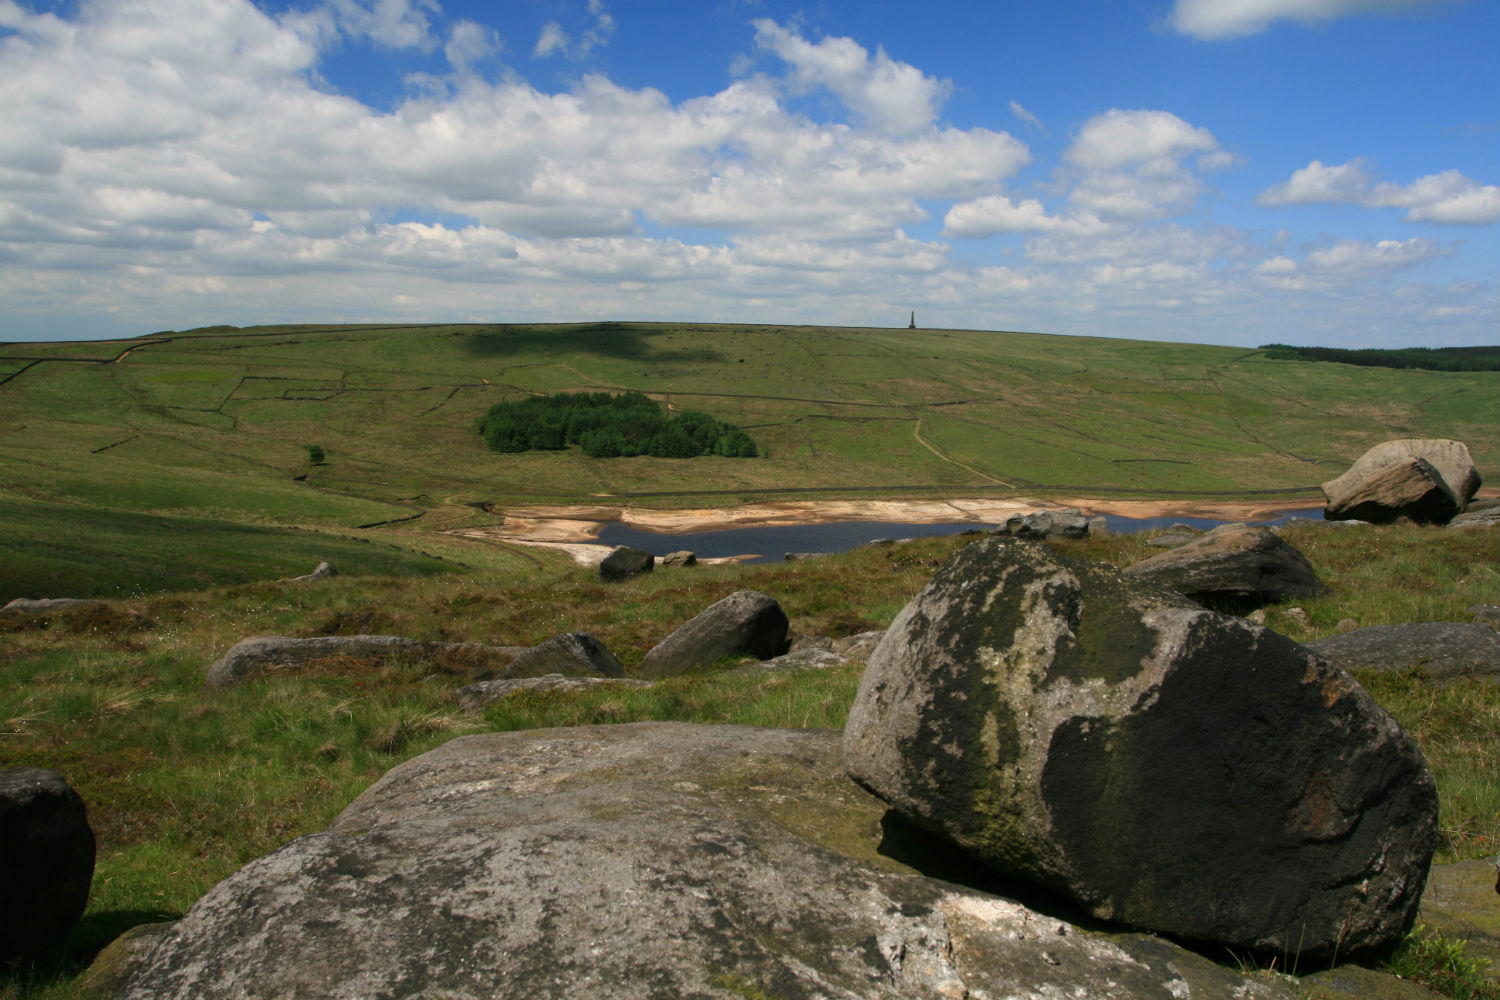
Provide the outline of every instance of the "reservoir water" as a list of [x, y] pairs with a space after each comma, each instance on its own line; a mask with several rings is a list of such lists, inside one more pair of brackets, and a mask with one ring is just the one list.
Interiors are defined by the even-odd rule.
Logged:
[[[953, 534], [973, 529], [990, 530], [996, 525], [976, 523], [917, 523], [850, 521], [818, 524], [775, 525], [671, 534], [646, 531], [617, 522], [606, 522], [595, 541], [608, 546], [626, 545], [661, 557], [673, 551], [690, 550], [699, 558], [743, 557], [745, 563], [782, 562], [788, 553], [824, 553], [845, 551], [878, 539], [898, 539]], [[1228, 521], [1178, 516], [1142, 519], [1105, 515], [1111, 532], [1128, 533], [1158, 530], [1174, 524], [1187, 524], [1207, 531]], [[1322, 519], [1322, 507], [1288, 511], [1275, 520], [1254, 522], [1271, 526], [1296, 517]]]

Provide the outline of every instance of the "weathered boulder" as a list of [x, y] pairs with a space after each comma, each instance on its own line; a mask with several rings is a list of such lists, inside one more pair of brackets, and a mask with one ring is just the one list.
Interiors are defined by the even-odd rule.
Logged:
[[1055, 510], [1042, 510], [1011, 516], [995, 528], [995, 533], [1014, 537], [1038, 539], [1053, 536], [1080, 538], [1090, 535], [1092, 519], [1076, 508]]
[[670, 553], [663, 558], [662, 564], [667, 567], [691, 567], [697, 565], [697, 558], [694, 552], [686, 550], [681, 550]]
[[312, 582], [339, 576], [338, 569], [329, 561], [322, 561], [315, 568], [312, 573], [290, 578], [292, 582]]
[[15, 598], [4, 605], [0, 610], [21, 613], [47, 613], [67, 610], [72, 608], [93, 606], [104, 603], [96, 599], [62, 598], [47, 598], [39, 599]]
[[522, 650], [516, 647], [498, 647], [475, 643], [452, 643], [428, 642], [390, 635], [356, 635], [301, 638], [275, 636], [251, 637], [238, 642], [208, 668], [204, 684], [205, 690], [220, 690], [234, 687], [268, 671], [303, 669], [315, 661], [342, 656], [357, 657], [401, 656], [425, 659], [462, 659], [477, 667], [481, 665], [503, 666], [512, 662]]
[[1306, 643], [1307, 647], [1344, 669], [1388, 673], [1416, 670], [1429, 679], [1441, 682], [1468, 676], [1486, 677], [1500, 683], [1500, 634], [1483, 623], [1421, 622], [1360, 628]]
[[519, 690], [574, 691], [588, 690], [601, 686], [633, 688], [650, 687], [653, 682], [619, 677], [587, 676], [568, 676], [561, 674], [549, 674], [544, 676], [486, 680], [463, 686], [454, 692], [454, 698], [462, 711], [472, 714], [482, 713], [488, 706]]
[[1185, 524], [1176, 523], [1158, 533], [1149, 536], [1146, 540], [1149, 546], [1164, 548], [1176, 548], [1193, 541], [1205, 534], [1205, 530]]
[[846, 726], [845, 759], [851, 775], [919, 825], [949, 837], [989, 866], [1065, 894], [1099, 918], [1240, 950], [1303, 955], [1305, 959], [1367, 955], [1395, 944], [1411, 923], [1436, 841], [1437, 801], [1433, 781], [1418, 748], [1351, 677], [1290, 640], [1245, 620], [1200, 609], [1182, 597], [1106, 566], [1062, 557], [1037, 544], [989, 538], [956, 553], [897, 618], [868, 664]]
[[655, 557], [649, 553], [626, 546], [618, 546], [601, 561], [598, 567], [598, 578], [604, 582], [618, 582], [654, 571]]
[[1258, 525], [1228, 524], [1211, 530], [1174, 549], [1149, 558], [1126, 568], [1126, 574], [1176, 591], [1197, 600], [1232, 605], [1267, 603], [1285, 598], [1314, 596], [1324, 589], [1303, 553], [1267, 528]]
[[1455, 516], [1448, 523], [1447, 528], [1452, 529], [1477, 528], [1488, 528], [1500, 526], [1500, 507], [1490, 506], [1471, 511], [1467, 510]]
[[1100, 1000], [1188, 997], [1198, 1000], [1293, 1000], [1289, 986], [1245, 976], [1155, 937], [1095, 935], [1009, 899], [930, 878], [879, 852], [884, 806], [841, 774], [837, 732], [645, 723], [466, 736], [393, 769], [349, 806], [325, 832], [299, 838], [218, 884], [166, 933], [149, 938], [127, 965], [115, 1000], [354, 1000], [413, 997], [501, 1000], [804, 997], [919, 1000], [966, 997], [1085, 997]]
[[13, 960], [34, 961], [43, 957], [62, 943], [86, 907], [95, 863], [95, 841], [82, 800], [62, 776], [53, 771], [33, 766], [0, 770], [0, 966]]
[[1321, 485], [1327, 501], [1325, 517], [1330, 520], [1356, 519], [1385, 524], [1403, 516], [1419, 523], [1446, 523], [1462, 510], [1482, 483], [1466, 444], [1444, 439], [1398, 439], [1379, 444], [1367, 451], [1342, 476]]
[[748, 653], [762, 660], [776, 656], [785, 651], [789, 620], [775, 599], [758, 592], [745, 590], [736, 592], [712, 605], [673, 632], [646, 654], [639, 667], [640, 676], [651, 678], [675, 676], [733, 654]]
[[506, 673], [507, 678], [540, 677], [549, 674], [562, 674], [566, 676], [602, 675], [609, 677], [623, 677], [623, 666], [599, 640], [586, 632], [569, 632], [551, 638], [525, 651], [512, 660]]

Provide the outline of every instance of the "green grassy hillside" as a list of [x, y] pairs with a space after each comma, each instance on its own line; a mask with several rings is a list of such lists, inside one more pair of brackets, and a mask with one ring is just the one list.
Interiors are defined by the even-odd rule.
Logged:
[[[90, 531], [119, 545], [118, 513], [320, 531], [379, 533], [402, 548], [415, 571], [446, 529], [493, 520], [476, 506], [647, 493], [639, 502], [715, 503], [762, 491], [972, 493], [1010, 490], [1040, 497], [1051, 489], [1085, 493], [1314, 491], [1373, 443], [1401, 436], [1450, 437], [1468, 441], [1488, 482], [1500, 475], [1500, 373], [1408, 371], [1269, 359], [1261, 350], [1007, 333], [610, 323], [595, 325], [216, 328], [105, 343], [0, 345], [0, 497], [29, 524], [62, 523], [87, 546]], [[533, 392], [634, 389], [748, 429], [762, 450], [760, 459], [590, 459], [577, 452], [494, 455], [483, 447], [473, 423], [491, 404]], [[110, 593], [78, 589], [78, 577], [38, 552], [28, 563], [26, 585], [34, 592], [55, 572], [54, 593]], [[3, 552], [28, 543], [24, 525], [0, 535]], [[173, 529], [138, 536], [168, 548]], [[309, 463], [310, 445], [323, 448], [326, 464]]]

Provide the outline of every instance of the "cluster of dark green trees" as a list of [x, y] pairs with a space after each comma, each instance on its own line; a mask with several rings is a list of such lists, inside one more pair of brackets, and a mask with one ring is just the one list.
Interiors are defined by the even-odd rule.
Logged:
[[1284, 360], [1330, 361], [1363, 366], [1444, 371], [1500, 371], [1500, 346], [1456, 347], [1443, 348], [1351, 349], [1316, 347], [1298, 347], [1280, 344], [1268, 344], [1260, 347], [1269, 359]]
[[490, 449], [509, 454], [531, 450], [560, 450], [575, 444], [591, 457], [647, 456], [685, 458], [708, 454], [730, 457], [757, 457], [756, 443], [741, 429], [700, 412], [685, 411], [669, 417], [658, 404], [639, 391], [615, 395], [601, 392], [556, 394], [494, 404], [479, 421], [479, 431]]

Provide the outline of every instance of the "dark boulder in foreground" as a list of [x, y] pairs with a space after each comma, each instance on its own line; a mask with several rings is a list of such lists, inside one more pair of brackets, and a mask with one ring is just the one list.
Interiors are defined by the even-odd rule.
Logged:
[[1485, 677], [1500, 683], [1500, 634], [1484, 623], [1420, 622], [1361, 628], [1309, 642], [1306, 646], [1344, 669], [1389, 673], [1412, 670], [1433, 681], [1444, 682], [1464, 677]]
[[936, 1000], [940, 998], [1087, 997], [1093, 1000], [1293, 1000], [1289, 986], [1248, 977], [1159, 939], [1129, 935], [1102, 937], [999, 896], [929, 878], [877, 851], [885, 806], [843, 776], [837, 732], [646, 723], [463, 736], [393, 770], [353, 802], [325, 832], [302, 837], [219, 883], [170, 929], [147, 938], [132, 955], [119, 948], [117, 1000], [355, 1000], [428, 997], [456, 1000], [841, 998]]
[[1259, 525], [1227, 524], [1202, 534], [1173, 549], [1134, 564], [1125, 570], [1126, 574], [1170, 589], [1199, 601], [1225, 605], [1234, 610], [1284, 599], [1314, 596], [1324, 589], [1304, 554], [1269, 529]]
[[1062, 557], [1032, 542], [990, 539], [960, 550], [900, 614], [869, 662], [846, 728], [846, 762], [852, 776], [918, 824], [948, 837], [997, 870], [1061, 892], [1099, 918], [1242, 951], [1302, 956], [1303, 961], [1370, 955], [1396, 944], [1411, 925], [1435, 845], [1438, 802], [1432, 778], [1417, 747], [1350, 676], [1288, 639], [1239, 618], [1206, 611], [1172, 592], [1132, 579], [1111, 567]]
[[1387, 523], [1403, 517], [1419, 523], [1446, 524], [1465, 507], [1482, 482], [1466, 444], [1448, 439], [1398, 439], [1379, 444], [1367, 451], [1342, 476], [1321, 485], [1327, 501], [1325, 517], [1330, 520], [1356, 519], [1376, 523]]
[[654, 571], [655, 558], [652, 554], [626, 546], [618, 546], [601, 561], [598, 567], [598, 577], [603, 582], [618, 582]]
[[62, 776], [44, 768], [27, 767], [0, 770], [0, 965], [13, 960], [32, 961], [43, 958], [62, 943], [86, 907], [95, 863], [95, 842], [83, 801]]
[[639, 672], [642, 677], [655, 678], [675, 676], [737, 653], [748, 653], [764, 661], [786, 652], [789, 621], [785, 613], [774, 599], [762, 593], [746, 590], [736, 592], [712, 605], [680, 627], [648, 652], [640, 664]]

